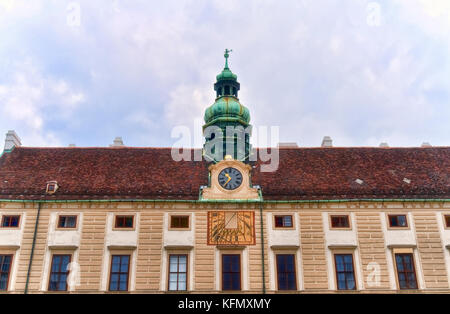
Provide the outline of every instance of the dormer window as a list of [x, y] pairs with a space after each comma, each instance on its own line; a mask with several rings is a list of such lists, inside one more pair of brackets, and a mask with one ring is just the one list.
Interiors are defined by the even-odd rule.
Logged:
[[58, 187], [57, 181], [51, 181], [47, 183], [46, 192], [46, 193], [50, 195], [54, 194], [58, 190], [59, 186]]

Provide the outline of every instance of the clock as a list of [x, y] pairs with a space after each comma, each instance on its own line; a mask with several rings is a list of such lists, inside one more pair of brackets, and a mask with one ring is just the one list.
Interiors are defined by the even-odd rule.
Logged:
[[241, 172], [235, 168], [231, 167], [229, 167], [224, 169], [219, 173], [218, 178], [219, 183], [221, 187], [227, 190], [234, 190], [241, 186], [241, 185], [243, 181], [243, 177]]
[[213, 211], [208, 213], [208, 245], [255, 245], [255, 220], [253, 211], [238, 211], [234, 212], [230, 211]]

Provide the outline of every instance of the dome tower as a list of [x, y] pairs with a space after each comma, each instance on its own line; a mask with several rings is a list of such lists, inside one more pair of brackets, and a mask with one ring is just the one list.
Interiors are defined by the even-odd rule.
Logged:
[[216, 99], [214, 104], [206, 109], [204, 117], [205, 124], [203, 127], [203, 133], [206, 140], [204, 146], [204, 158], [210, 161], [218, 162], [224, 159], [227, 155], [233, 158], [244, 162], [248, 161], [251, 148], [249, 143], [251, 134], [250, 115], [249, 110], [239, 102], [238, 95], [240, 87], [236, 74], [232, 73], [228, 66], [228, 61], [230, 50], [226, 49], [224, 54], [225, 60], [225, 66], [222, 72], [216, 77], [217, 81], [214, 85], [214, 89], [216, 92]]

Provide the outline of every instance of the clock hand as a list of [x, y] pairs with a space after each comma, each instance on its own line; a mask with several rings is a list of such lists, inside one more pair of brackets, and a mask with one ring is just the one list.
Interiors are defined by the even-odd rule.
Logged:
[[224, 185], [226, 186], [232, 179], [230, 175], [229, 174], [225, 174], [226, 177], [228, 177], [228, 179], [225, 183]]

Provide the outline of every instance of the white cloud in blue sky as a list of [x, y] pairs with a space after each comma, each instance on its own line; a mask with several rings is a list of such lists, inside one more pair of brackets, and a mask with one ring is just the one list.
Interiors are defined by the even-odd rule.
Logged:
[[[82, 146], [108, 146], [115, 136], [122, 136], [128, 146], [170, 146], [177, 140], [170, 137], [172, 128], [181, 124], [194, 128], [194, 119], [201, 119], [205, 109], [214, 102], [213, 84], [224, 63], [223, 49], [233, 48], [230, 66], [241, 82], [240, 101], [250, 109], [253, 125], [280, 126], [281, 141], [296, 141], [302, 146], [319, 146], [323, 136], [330, 135], [337, 146], [377, 146], [381, 142], [387, 142], [392, 146], [417, 146], [426, 140], [435, 145], [449, 145], [450, 123], [450, 2], [446, 0], [391, 0], [387, 1], [292, 0], [214, 1], [208, 0], [126, 1], [0, 0], [0, 135], [14, 128], [26, 146], [67, 146], [70, 142]], [[378, 4], [380, 8], [380, 25], [372, 25], [370, 3]], [[80, 26], [73, 25], [73, 15], [80, 5]]]

